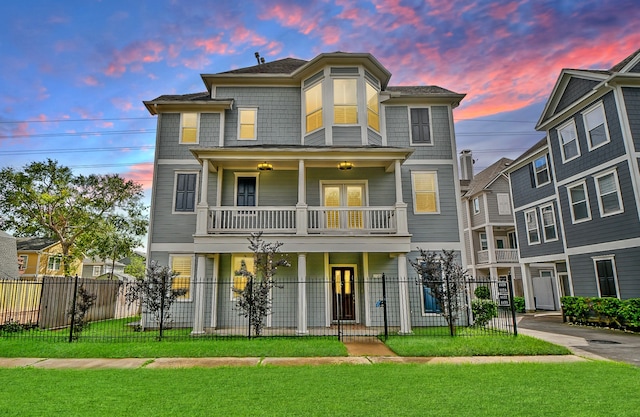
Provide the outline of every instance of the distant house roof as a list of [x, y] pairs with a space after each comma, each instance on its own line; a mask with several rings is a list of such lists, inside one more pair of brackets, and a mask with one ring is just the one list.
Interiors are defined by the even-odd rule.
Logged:
[[36, 251], [44, 249], [57, 243], [57, 240], [47, 238], [35, 237], [18, 237], [16, 239], [17, 251]]
[[424, 95], [443, 94], [443, 95], [458, 94], [452, 91], [443, 88], [438, 86], [388, 86], [385, 91], [392, 92], [398, 92], [403, 95], [420, 96]]
[[514, 161], [508, 158], [501, 158], [493, 164], [474, 176], [474, 177], [469, 184], [467, 192], [465, 193], [465, 197], [469, 197], [480, 192], [492, 183], [497, 177], [501, 175], [502, 171]]
[[618, 72], [623, 68], [640, 53], [640, 48], [633, 53], [608, 70], [611, 72]]
[[530, 155], [547, 146], [547, 139], [548, 138], [544, 137], [523, 153], [517, 158], [512, 163], [512, 165], [515, 165], [528, 158], [529, 156]]

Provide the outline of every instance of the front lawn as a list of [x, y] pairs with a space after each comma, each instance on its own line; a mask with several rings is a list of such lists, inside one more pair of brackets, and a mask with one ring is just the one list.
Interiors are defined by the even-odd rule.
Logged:
[[200, 369], [70, 370], [53, 370], [29, 368], [0, 369], [0, 416], [54, 415], [77, 416], [130, 416], [223, 415], [386, 416], [570, 416], [637, 416], [640, 404], [637, 388], [640, 384], [640, 368], [609, 362], [582, 362], [563, 364], [543, 364], [521, 363], [474, 365], [403, 365], [385, 364], [364, 366], [248, 367]]

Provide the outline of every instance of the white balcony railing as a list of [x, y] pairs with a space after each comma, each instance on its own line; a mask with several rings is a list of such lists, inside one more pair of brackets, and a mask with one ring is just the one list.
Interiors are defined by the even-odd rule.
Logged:
[[[519, 262], [517, 249], [496, 249], [494, 258], [496, 263], [517, 263]], [[477, 252], [477, 263], [481, 264], [490, 263], [490, 256], [489, 250], [482, 250]]]
[[[300, 209], [293, 207], [212, 207], [208, 209], [207, 233], [241, 233], [255, 231], [262, 231], [266, 233], [287, 233], [324, 234], [342, 233], [347, 234], [394, 234], [398, 232], [397, 216], [397, 208], [393, 207], [307, 207]], [[302, 210], [302, 216], [297, 217], [297, 211]], [[297, 224], [297, 221], [303, 223], [306, 219], [306, 224]]]

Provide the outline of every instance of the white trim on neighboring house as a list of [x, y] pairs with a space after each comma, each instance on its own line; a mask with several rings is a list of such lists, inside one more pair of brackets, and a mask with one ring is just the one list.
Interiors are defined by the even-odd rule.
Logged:
[[598, 173], [604, 170], [610, 169], [615, 166], [622, 163], [627, 163], [629, 157], [628, 155], [624, 155], [619, 157], [609, 160], [604, 163], [590, 169], [582, 171], [578, 174], [569, 177], [557, 182], [558, 186], [569, 184], [580, 180], [589, 176], [593, 176]]
[[[536, 208], [533, 208], [524, 212], [524, 218], [525, 228], [527, 232], [527, 241], [529, 246], [536, 245], [541, 243], [540, 231], [538, 217]], [[529, 213], [533, 213], [534, 218], [535, 222], [535, 231], [537, 235], [537, 241], [531, 242], [531, 236], [530, 231], [534, 230], [533, 228], [529, 228], [529, 223], [527, 217]]]
[[[601, 99], [600, 101], [581, 112], [585, 129], [585, 134], [587, 142], [588, 151], [590, 152], [600, 147], [605, 145], [610, 142], [610, 137], [609, 130], [606, 118], [606, 114], [604, 106]], [[589, 114], [594, 112], [600, 109], [602, 114], [605, 134], [605, 141], [594, 146], [591, 139], [590, 130], [587, 122], [587, 118]]]
[[619, 240], [587, 245], [569, 248], [565, 249], [566, 256], [570, 256], [584, 254], [627, 249], [632, 248], [640, 248], [640, 238], [633, 238], [631, 239]]
[[[534, 174], [534, 179], [536, 187], [537, 188], [541, 187], [550, 183], [551, 183], [551, 177], [550, 164], [548, 154], [547, 152], [539, 157], [532, 160], [531, 163], [533, 168]], [[547, 180], [543, 182], [539, 182], [538, 173], [544, 172], [545, 170], [547, 174]], [[545, 159], [544, 168], [539, 171], [536, 166], [536, 162], [541, 159]]]
[[[601, 173], [593, 176], [594, 182], [596, 186], [596, 192], [598, 199], [598, 205], [600, 213], [600, 217], [607, 217], [622, 213], [624, 212], [624, 209], [618, 175], [616, 167], [612, 169], [608, 170]], [[614, 184], [616, 188], [615, 193], [617, 199], [618, 205], [618, 209], [612, 212], [606, 213], [605, 214], [602, 202], [602, 192], [599, 180], [604, 177], [608, 176], [613, 175]], [[614, 193], [610, 193], [606, 194], [608, 196]]]
[[[572, 118], [556, 128], [562, 159], [563, 164], [571, 161], [581, 156], [580, 148], [575, 120]], [[576, 149], [576, 155], [569, 158], [566, 157], [564, 147], [565, 144], [562, 137], [561, 131], [572, 126], [574, 136], [573, 140], [566, 143], [574, 142]]]
[[[591, 210], [590, 203], [588, 195], [588, 188], [586, 183], [586, 179], [582, 179], [582, 180], [572, 184], [568, 184], [565, 188], [567, 194], [567, 198], [569, 205], [569, 209], [571, 217], [572, 224], [576, 224], [581, 223], [592, 220]], [[577, 202], [586, 204], [587, 213], [587, 217], [579, 219], [575, 218], [574, 206], [574, 202], [571, 196], [571, 189], [575, 188], [581, 186], [582, 186], [585, 197], [585, 199]]]
[[598, 296], [603, 298], [600, 282], [600, 278], [598, 274], [597, 263], [599, 261], [610, 261], [611, 263], [613, 275], [613, 279], [617, 298], [620, 298], [620, 293], [615, 256], [613, 253], [608, 255], [595, 256], [591, 257], [593, 263], [594, 269], [596, 282], [598, 291]]
[[[540, 217], [542, 229], [542, 236], [545, 243], [556, 241], [560, 238], [559, 237], [554, 205], [552, 202], [548, 204], [540, 207]], [[544, 213], [545, 209], [550, 209], [551, 213], [552, 224], [546, 225], [545, 222]], [[552, 225], [555, 237], [551, 238], [547, 238], [546, 227], [551, 227]]]
[[557, 197], [555, 193], [554, 194], [527, 204], [514, 208], [514, 213], [523, 211], [531, 209], [550, 202], [557, 201]]

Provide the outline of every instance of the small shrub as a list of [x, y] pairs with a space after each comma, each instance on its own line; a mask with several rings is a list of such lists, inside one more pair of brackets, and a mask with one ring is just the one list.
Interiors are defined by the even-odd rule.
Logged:
[[628, 299], [622, 302], [622, 305], [620, 309], [620, 315], [625, 325], [635, 328], [640, 328], [640, 298], [636, 298], [632, 299]]
[[37, 323], [31, 323], [33, 322], [25, 323], [21, 323], [17, 320], [9, 319], [4, 324], [0, 325], [0, 333], [17, 333], [31, 330], [37, 327]]
[[491, 293], [489, 287], [485, 286], [480, 286], [475, 289], [474, 293], [477, 298], [483, 300], [487, 300], [491, 298]]
[[561, 302], [564, 314], [568, 317], [573, 317], [576, 321], [581, 322], [585, 322], [591, 313], [591, 299], [586, 297], [576, 297], [566, 296], [561, 298]]
[[513, 300], [515, 310], [519, 313], [525, 313], [526, 311], [525, 305], [525, 301], [524, 297], [514, 297]]
[[498, 316], [498, 310], [497, 303], [491, 300], [482, 299], [472, 300], [471, 306], [474, 320], [477, 326], [484, 327], [488, 324], [490, 320]]
[[73, 318], [73, 340], [77, 340], [82, 331], [88, 328], [89, 324], [88, 320], [86, 316], [89, 310], [93, 305], [97, 297], [97, 295], [89, 293], [82, 284], [78, 289], [76, 299], [75, 310], [73, 304], [73, 299], [70, 303], [69, 309], [67, 312], [68, 316]]
[[592, 298], [592, 309], [598, 316], [598, 321], [607, 324], [614, 324], [618, 326], [621, 326], [623, 320], [620, 314], [620, 312], [623, 302], [616, 298], [607, 297], [603, 298]]

